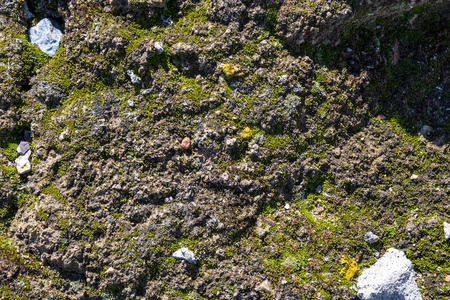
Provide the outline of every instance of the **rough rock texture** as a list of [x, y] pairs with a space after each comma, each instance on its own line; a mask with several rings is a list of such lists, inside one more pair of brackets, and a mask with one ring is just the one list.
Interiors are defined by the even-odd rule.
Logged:
[[413, 266], [410, 260], [406, 258], [404, 252], [391, 247], [377, 262], [368, 269], [364, 270], [358, 278], [357, 284], [358, 294], [358, 298], [362, 300], [418, 300], [422, 299], [419, 289], [415, 280]]
[[[414, 267], [423, 298], [447, 299], [450, 287], [445, 278], [450, 267], [450, 250], [442, 232], [442, 222], [449, 220], [450, 158], [449, 144], [450, 47], [448, 1], [277, 1], [197, 1], [0, 0], [0, 276], [1, 298], [48, 299], [356, 299], [352, 288], [356, 270], [371, 263], [390, 247], [403, 248]], [[64, 30], [64, 41], [51, 58], [27, 40], [27, 31], [44, 18], [56, 19]], [[17, 147], [22, 140], [30, 141], [32, 171], [20, 176], [16, 169]], [[171, 255], [184, 246], [195, 254], [196, 264], [178, 260]], [[380, 236], [379, 242], [369, 246], [360, 235], [370, 230]], [[418, 134], [424, 125], [434, 128], [426, 137]]]

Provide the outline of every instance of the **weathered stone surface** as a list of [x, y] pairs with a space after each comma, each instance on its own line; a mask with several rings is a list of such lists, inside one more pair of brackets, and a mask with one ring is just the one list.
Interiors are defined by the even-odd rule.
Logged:
[[135, 73], [131, 70], [127, 70], [127, 74], [130, 78], [131, 82], [134, 84], [140, 84], [141, 82], [141, 78], [134, 74]]
[[416, 300], [423, 299], [414, 278], [414, 271], [411, 261], [407, 259], [403, 251], [398, 250], [394, 248], [390, 248], [374, 265], [362, 272], [358, 279], [357, 286], [359, 299], [364, 300]]
[[19, 174], [22, 175], [29, 173], [31, 170], [31, 164], [28, 160], [24, 160], [20, 165], [18, 164], [17, 163], [16, 168]]
[[62, 36], [62, 32], [59, 24], [55, 21], [49, 18], [45, 18], [40, 21], [37, 25], [30, 28], [29, 33], [30, 42], [36, 45], [45, 53], [50, 56], [53, 56], [56, 52], [59, 46]]

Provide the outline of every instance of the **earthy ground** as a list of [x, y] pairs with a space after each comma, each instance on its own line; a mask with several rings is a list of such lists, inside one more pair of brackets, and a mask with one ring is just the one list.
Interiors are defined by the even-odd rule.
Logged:
[[[450, 246], [443, 234], [443, 221], [450, 222], [450, 122], [450, 3], [446, 1], [404, 1], [284, 0], [251, 1], [243, 0], [5, 0], [0, 3], [0, 291], [3, 299], [357, 299], [353, 287], [361, 270], [371, 265], [391, 246], [403, 250], [415, 268], [417, 281], [424, 299], [450, 299]], [[65, 33], [56, 55], [50, 58], [27, 40], [27, 30], [45, 16], [59, 21]], [[31, 174], [18, 176], [14, 162], [18, 143], [23, 140], [25, 130], [33, 131]], [[170, 255], [182, 246], [194, 251], [197, 263], [180, 262]], [[362, 237], [369, 230], [380, 236], [380, 242], [369, 246]], [[185, 150], [180, 141], [189, 136], [192, 144]], [[419, 134], [424, 125], [432, 127], [430, 135]], [[358, 272], [346, 272], [350, 265], [357, 265]], [[163, 42], [164, 50], [160, 54], [156, 42]]]

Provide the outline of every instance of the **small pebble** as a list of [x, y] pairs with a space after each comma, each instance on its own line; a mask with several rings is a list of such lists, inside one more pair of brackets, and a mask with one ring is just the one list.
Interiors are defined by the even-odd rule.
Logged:
[[110, 268], [109, 267], [105, 273], [108, 275], [110, 275], [114, 274], [115, 270], [111, 267]]
[[26, 152], [30, 150], [30, 148], [29, 143], [25, 141], [21, 141], [17, 148], [17, 153], [18, 151], [19, 155], [24, 155]]
[[369, 232], [366, 233], [364, 237], [364, 241], [369, 244], [371, 244], [375, 243], [379, 241], [379, 237], [373, 233], [369, 231]]
[[181, 143], [181, 147], [186, 150], [187, 149], [191, 146], [191, 139], [189, 137], [185, 137], [182, 141]]
[[321, 193], [322, 189], [322, 187], [323, 186], [319, 185], [315, 188], [316, 193]]
[[161, 42], [155, 42], [154, 45], [155, 49], [159, 55], [160, 54], [164, 51], [163, 43]]
[[257, 286], [256, 286], [255, 290], [258, 291], [267, 292], [265, 293], [273, 294], [274, 292], [271, 286], [271, 285], [270, 281], [266, 279], [266, 280], [261, 283]]

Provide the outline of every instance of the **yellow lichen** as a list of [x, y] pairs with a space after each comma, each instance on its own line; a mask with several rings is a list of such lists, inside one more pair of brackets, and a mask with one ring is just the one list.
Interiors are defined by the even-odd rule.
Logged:
[[251, 138], [252, 136], [252, 129], [251, 131], [250, 127], [245, 127], [242, 133], [241, 134], [242, 138], [247, 139]]
[[356, 273], [358, 269], [355, 261], [351, 259], [346, 256], [343, 256], [341, 259], [341, 264], [343, 264], [345, 266], [341, 269], [340, 274], [343, 274], [345, 279], [348, 280], [350, 280]]
[[235, 75], [240, 71], [240, 67], [239, 66], [232, 63], [223, 63], [225, 64], [221, 64], [221, 67], [223, 72], [227, 78], [230, 78]]

